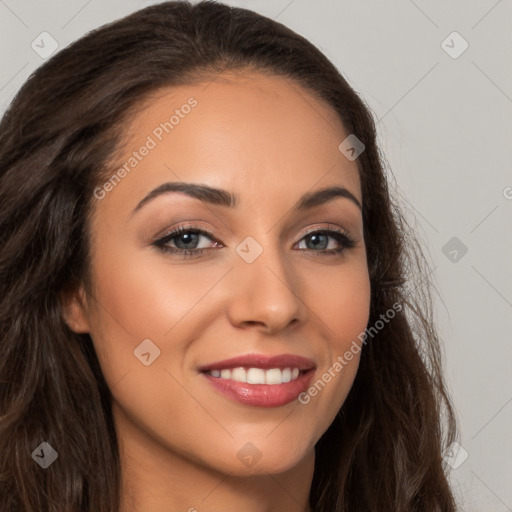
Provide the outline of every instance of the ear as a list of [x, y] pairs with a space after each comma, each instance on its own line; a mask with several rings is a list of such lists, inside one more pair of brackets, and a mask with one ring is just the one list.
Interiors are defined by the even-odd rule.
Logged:
[[71, 330], [77, 333], [89, 333], [90, 329], [89, 324], [89, 319], [86, 296], [84, 288], [81, 283], [76, 289], [70, 290], [65, 290], [61, 293], [62, 315], [65, 322]]

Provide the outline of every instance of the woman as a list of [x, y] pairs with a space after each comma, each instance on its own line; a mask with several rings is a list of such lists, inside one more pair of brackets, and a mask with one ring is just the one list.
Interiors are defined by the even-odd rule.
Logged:
[[387, 188], [370, 112], [329, 60], [309, 42], [282, 25], [250, 11], [214, 3], [163, 2], [98, 29], [58, 53], [32, 75], [12, 103], [0, 125], [0, 223], [3, 243], [0, 250], [1, 416], [0, 507], [2, 511], [60, 510], [117, 512], [178, 510], [315, 511], [454, 511], [455, 505], [442, 465], [442, 451], [455, 437], [454, 413], [443, 382], [438, 338], [432, 321], [429, 289], [422, 273], [423, 258]]

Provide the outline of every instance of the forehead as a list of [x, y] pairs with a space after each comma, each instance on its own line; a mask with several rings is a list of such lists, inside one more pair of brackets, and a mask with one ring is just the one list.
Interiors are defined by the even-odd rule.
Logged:
[[[201, 83], [164, 88], [154, 92], [138, 105], [137, 111], [124, 129], [124, 142], [112, 168], [125, 167], [127, 176], [114, 192], [119, 198], [122, 191], [132, 190], [132, 195], [140, 195], [166, 181], [180, 181], [199, 182], [222, 188], [227, 188], [242, 196], [263, 187], [270, 191], [283, 185], [292, 195], [295, 189], [299, 195], [320, 181], [319, 185], [352, 184], [354, 195], [359, 195], [359, 182], [357, 164], [348, 160], [337, 148], [347, 135], [336, 112], [327, 104], [290, 79], [251, 72], [230, 73], [218, 75]], [[126, 199], [131, 203], [135, 201], [134, 197]]]

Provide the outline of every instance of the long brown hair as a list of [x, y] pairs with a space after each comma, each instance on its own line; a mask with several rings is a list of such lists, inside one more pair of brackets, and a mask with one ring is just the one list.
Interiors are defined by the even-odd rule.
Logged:
[[[362, 188], [364, 233], [372, 291], [369, 325], [374, 325], [395, 303], [404, 306], [364, 347], [353, 387], [334, 421], [316, 445], [315, 469], [309, 501], [315, 512], [368, 511], [455, 511], [455, 503], [443, 467], [442, 452], [457, 436], [454, 412], [442, 378], [440, 346], [432, 315], [431, 287], [425, 257], [396, 200], [390, 197], [383, 158], [376, 143], [375, 123], [368, 108], [335, 67], [313, 44], [279, 23], [248, 10], [206, 1], [193, 5], [187, 2], [166, 2], [151, 6], [89, 33], [55, 55], [31, 75], [9, 107], [0, 124], [0, 424], [0, 509], [4, 512], [34, 511], [118, 512], [120, 500], [120, 462], [111, 409], [111, 396], [88, 335], [75, 334], [66, 326], [62, 314], [62, 293], [89, 278], [89, 223], [94, 206], [93, 190], [113, 173], [108, 164], [123, 135], [123, 124], [155, 89], [204, 82], [224, 70], [252, 69], [283, 77], [324, 101], [338, 114], [347, 132], [362, 140], [366, 148], [357, 160]], [[43, 470], [32, 455], [44, 441], [58, 453], [58, 462]]]

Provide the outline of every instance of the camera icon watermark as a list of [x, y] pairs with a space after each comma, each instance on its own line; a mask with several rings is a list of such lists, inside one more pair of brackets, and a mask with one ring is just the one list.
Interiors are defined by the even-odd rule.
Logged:
[[47, 31], [43, 31], [31, 42], [31, 47], [41, 58], [46, 59], [50, 57], [58, 48], [58, 43]]
[[237, 456], [242, 463], [248, 467], [251, 468], [261, 459], [262, 455], [261, 451], [251, 442], [247, 442], [237, 453]]
[[442, 252], [448, 259], [454, 263], [458, 263], [465, 255], [468, 251], [467, 247], [460, 239], [456, 237], [452, 237], [442, 248]]
[[457, 469], [459, 467], [465, 462], [469, 455], [467, 451], [457, 442], [453, 442], [447, 449], [444, 454], [443, 459], [446, 463], [449, 466], [453, 469]]
[[32, 453], [31, 455], [34, 461], [36, 462], [44, 469], [48, 468], [58, 457], [58, 454], [48, 442], [42, 442]]
[[236, 251], [238, 255], [248, 263], [252, 263], [262, 254], [263, 250], [262, 246], [252, 237], [248, 236], [236, 247]]
[[460, 33], [454, 31], [447, 36], [442, 42], [440, 47], [453, 59], [457, 59], [466, 51], [469, 46], [468, 42], [462, 37]]
[[134, 351], [134, 355], [146, 366], [150, 365], [159, 357], [161, 352], [159, 348], [149, 339], [145, 339], [136, 347]]
[[344, 139], [338, 147], [338, 149], [349, 161], [354, 161], [362, 154], [365, 149], [364, 143], [354, 134], [350, 134], [346, 139]]

